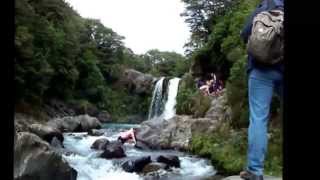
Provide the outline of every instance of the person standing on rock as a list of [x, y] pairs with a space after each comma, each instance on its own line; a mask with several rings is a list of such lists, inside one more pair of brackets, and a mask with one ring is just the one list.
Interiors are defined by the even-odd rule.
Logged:
[[[283, 13], [283, 0], [262, 0], [262, 1], [251, 15], [248, 20], [241, 33], [241, 37], [247, 45], [248, 57], [248, 64], [247, 68], [248, 78], [249, 117], [248, 140], [247, 165], [246, 170], [240, 173], [241, 178], [249, 180], [263, 180], [264, 161], [267, 150], [267, 129], [269, 118], [269, 113], [272, 97], [274, 91], [282, 97], [283, 77], [283, 73], [284, 65], [282, 59], [282, 49], [283, 47], [281, 43], [282, 39], [276, 39], [278, 44], [266, 43], [268, 46], [263, 47], [265, 42], [275, 40], [269, 37], [279, 32], [275, 30], [281, 29], [280, 33], [273, 37], [279, 38], [282, 37]], [[271, 56], [275, 51], [279, 51], [278, 56]], [[279, 47], [271, 47], [274, 45], [279, 45]], [[259, 34], [264, 34], [265, 36], [259, 36]], [[274, 28], [271, 31], [270, 27]], [[277, 61], [274, 60], [278, 57]], [[270, 32], [268, 34], [264, 32]]]

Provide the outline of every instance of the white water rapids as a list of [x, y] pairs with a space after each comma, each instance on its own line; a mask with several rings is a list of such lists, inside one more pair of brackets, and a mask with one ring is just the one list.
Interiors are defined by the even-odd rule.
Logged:
[[77, 180], [141, 180], [152, 179], [167, 180], [171, 179], [178, 180], [195, 180], [202, 179], [213, 176], [216, 172], [214, 169], [206, 159], [199, 158], [188, 154], [177, 151], [169, 150], [145, 151], [134, 148], [132, 144], [125, 143], [124, 148], [127, 158], [130, 157], [149, 156], [154, 157], [158, 155], [164, 155], [169, 154], [178, 156], [180, 161], [181, 167], [179, 168], [172, 168], [170, 171], [166, 170], [161, 170], [157, 171], [157, 176], [150, 176], [134, 173], [125, 172], [121, 167], [120, 159], [107, 160], [99, 157], [99, 154], [103, 151], [98, 151], [90, 149], [95, 140], [102, 138], [106, 138], [110, 141], [117, 139], [119, 132], [128, 129], [130, 125], [107, 124], [103, 127], [107, 127], [103, 136], [88, 136], [87, 133], [64, 133], [64, 145], [67, 150], [74, 152], [74, 154], [68, 155], [63, 155], [64, 159], [78, 172]]

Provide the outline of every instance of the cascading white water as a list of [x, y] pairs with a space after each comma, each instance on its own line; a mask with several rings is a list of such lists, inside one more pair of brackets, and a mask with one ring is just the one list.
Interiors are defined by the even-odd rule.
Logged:
[[168, 97], [163, 114], [164, 119], [167, 120], [175, 116], [176, 112], [176, 107], [175, 109], [176, 102], [176, 98], [178, 91], [178, 87], [180, 79], [181, 78], [174, 78], [169, 81], [168, 90]]
[[[182, 152], [171, 150], [159, 150], [147, 151], [135, 148], [132, 144], [124, 143], [124, 149], [127, 157], [120, 159], [105, 159], [98, 157], [102, 152], [90, 148], [96, 139], [106, 138], [111, 141], [115, 141], [121, 131], [129, 129], [129, 125], [108, 124], [102, 127], [105, 132], [105, 134], [101, 136], [91, 136], [86, 133], [64, 133], [64, 140], [63, 144], [66, 149], [74, 153], [70, 155], [63, 155], [64, 160], [68, 162], [71, 167], [77, 171], [77, 180], [137, 180], [158, 179], [168, 179], [183, 180], [188, 179], [192, 180], [199, 179], [206, 179], [216, 174], [216, 170], [210, 164], [208, 160], [196, 157]], [[150, 156], [155, 158], [160, 155], [175, 155], [179, 157], [181, 168], [170, 168], [170, 170], [160, 170], [156, 171], [154, 177], [148, 177], [143, 174], [125, 172], [121, 167], [121, 162], [127, 158], [129, 159], [135, 157]], [[130, 125], [130, 127], [135, 127], [137, 126]]]
[[[153, 118], [159, 119], [163, 119], [167, 120], [175, 116], [176, 111], [175, 107], [176, 103], [176, 98], [178, 91], [178, 87], [180, 79], [181, 78], [174, 78], [169, 80], [168, 87], [165, 89], [163, 87], [163, 82], [165, 78], [163, 76], [156, 84], [155, 88], [153, 92], [153, 96], [152, 101], [150, 106], [148, 120], [155, 119]], [[167, 96], [168, 97], [163, 97], [164, 94], [167, 94]], [[166, 93], [162, 92], [165, 90], [168, 92]], [[163, 101], [167, 100], [166, 101], [166, 102]]]
[[163, 90], [163, 82], [165, 78], [166, 77], [161, 77], [160, 80], [158, 80], [155, 86], [153, 93], [153, 95], [149, 110], [148, 120], [152, 119], [153, 117], [161, 115], [161, 108], [163, 97], [162, 98]]

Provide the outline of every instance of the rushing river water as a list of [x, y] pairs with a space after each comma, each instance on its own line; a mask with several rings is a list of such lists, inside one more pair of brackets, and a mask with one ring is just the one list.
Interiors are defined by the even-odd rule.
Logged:
[[[216, 172], [215, 170], [206, 159], [196, 157], [179, 151], [169, 150], [146, 151], [134, 148], [133, 144], [125, 143], [124, 148], [127, 157], [119, 159], [114, 159], [108, 160], [98, 157], [103, 152], [91, 149], [90, 148], [96, 139], [106, 138], [110, 141], [116, 140], [120, 132], [140, 125], [118, 124], [104, 124], [103, 129], [106, 133], [102, 136], [90, 136], [85, 133], [64, 133], [64, 145], [67, 150], [74, 152], [74, 154], [63, 156], [67, 161], [78, 173], [77, 180], [144, 180], [155, 179], [168, 180], [172, 179], [175, 180], [199, 180], [208, 178], [213, 176]], [[125, 172], [121, 167], [121, 163], [125, 161], [128, 158], [132, 157], [151, 156], [151, 158], [155, 157], [158, 155], [168, 155], [166, 154], [175, 155], [179, 157], [181, 168], [172, 168], [169, 170], [160, 170], [152, 174], [147, 175]]]

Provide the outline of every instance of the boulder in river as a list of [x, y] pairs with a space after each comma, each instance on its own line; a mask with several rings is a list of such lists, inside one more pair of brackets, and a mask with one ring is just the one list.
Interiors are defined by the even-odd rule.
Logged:
[[98, 139], [92, 144], [91, 149], [102, 150], [104, 150], [109, 143], [108, 139], [104, 138], [100, 139]]
[[86, 132], [91, 129], [100, 129], [102, 125], [98, 119], [93, 117], [91, 117], [88, 115], [82, 115], [75, 117], [75, 118], [79, 120], [82, 128], [81, 130], [85, 132]]
[[146, 145], [153, 149], [169, 149], [188, 150], [190, 143], [191, 139], [194, 135], [201, 134], [209, 134], [217, 129], [220, 123], [230, 120], [231, 115], [230, 108], [227, 104], [227, 95], [224, 90], [221, 96], [215, 97], [212, 98], [210, 107], [203, 117], [196, 118], [192, 116], [181, 115], [177, 115], [170, 119], [166, 120], [161, 118], [145, 121], [141, 125], [136, 134], [136, 139], [142, 142]]
[[178, 157], [179, 156], [169, 155], [161, 155], [157, 157], [157, 162], [164, 163], [171, 167], [178, 167], [179, 169], [180, 165], [180, 161]]
[[86, 132], [91, 129], [100, 129], [101, 127], [101, 125], [100, 121], [97, 120], [97, 118], [91, 117], [88, 115], [81, 115], [77, 116], [69, 116], [61, 118], [57, 118], [49, 121], [47, 124], [47, 125], [52, 127], [58, 129], [63, 132]]
[[167, 169], [168, 167], [168, 165], [164, 163], [154, 162], [152, 162], [144, 166], [143, 171], [142, 169], [142, 173], [147, 174], [151, 172], [153, 172], [157, 171], [161, 169]]
[[49, 144], [36, 135], [28, 132], [17, 133], [17, 138], [14, 147], [14, 179], [25, 180], [76, 180], [77, 172], [72, 168], [68, 164], [59, 154], [54, 152], [51, 148]]
[[123, 148], [121, 143], [116, 141], [112, 142], [111, 142], [107, 144], [104, 150], [104, 152], [99, 156], [106, 159], [119, 158], [126, 157], [126, 155]]
[[151, 120], [143, 122], [140, 127], [137, 131], [136, 136], [137, 141], [141, 141], [145, 145], [153, 149], [173, 149], [184, 150], [188, 149], [191, 138], [193, 134], [199, 133], [203, 133], [212, 132], [217, 126], [218, 121], [212, 119], [206, 118], [192, 118], [192, 116], [187, 116], [176, 116], [166, 121], [161, 119], [157, 120]]
[[49, 144], [53, 147], [58, 148], [63, 148], [63, 145], [61, 141], [55, 137], [53, 137], [51, 143]]
[[143, 150], [150, 150], [150, 148], [145, 144], [141, 141], [137, 141], [135, 145], [135, 148]]
[[125, 170], [127, 172], [141, 172], [145, 166], [146, 165], [151, 162], [151, 157], [149, 156], [145, 156], [143, 157], [133, 158], [128, 160], [121, 165], [124, 171]]
[[63, 142], [64, 139], [62, 133], [57, 129], [53, 127], [47, 125], [37, 124], [33, 124], [29, 126], [29, 131], [37, 135], [46, 141], [50, 143], [55, 136], [59, 141]]
[[99, 129], [89, 129], [88, 131], [88, 135], [93, 136], [100, 136], [104, 135], [105, 132], [103, 130]]
[[96, 116], [99, 121], [103, 123], [111, 122], [112, 117], [111, 117], [110, 113], [109, 113], [106, 111], [100, 111], [102, 112], [98, 112], [100, 113]]
[[88, 131], [88, 135], [93, 136], [100, 136], [104, 135], [105, 132], [103, 130], [99, 129], [89, 129]]
[[81, 132], [81, 125], [80, 121], [75, 120], [75, 118], [71, 116], [67, 116], [67, 117], [60, 118], [56, 118], [51, 120], [48, 122], [47, 121], [47, 125], [52, 127], [58, 129], [63, 132]]

